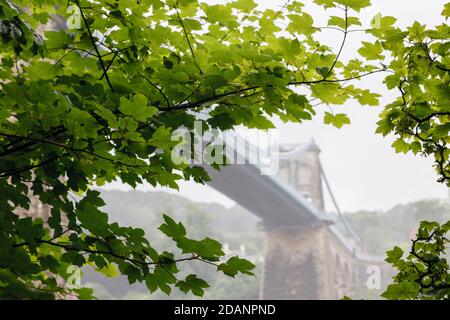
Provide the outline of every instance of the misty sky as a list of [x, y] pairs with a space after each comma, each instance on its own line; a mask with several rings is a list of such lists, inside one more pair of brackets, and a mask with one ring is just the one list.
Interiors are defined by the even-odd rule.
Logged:
[[[345, 106], [332, 107], [335, 112], [346, 113], [350, 116], [352, 124], [339, 130], [333, 127], [323, 125], [322, 111], [327, 110], [327, 106], [317, 106], [318, 116], [312, 121], [301, 124], [284, 124], [277, 121], [277, 127], [280, 131], [280, 143], [302, 143], [314, 138], [322, 151], [321, 160], [336, 197], [342, 209], [346, 211], [387, 209], [397, 204], [427, 198], [446, 198], [448, 194], [447, 187], [436, 182], [437, 176], [432, 166], [434, 160], [412, 155], [398, 155], [390, 146], [394, 139], [375, 135], [376, 122], [382, 107], [362, 107], [350, 100]], [[396, 17], [398, 26], [404, 27], [411, 24], [416, 20], [431, 26], [442, 23], [443, 19], [440, 14], [447, 0], [372, 0], [373, 7], [361, 12], [363, 27], [368, 26], [372, 17], [378, 12]], [[229, 206], [234, 202], [208, 187], [189, 182], [181, 184], [180, 194], [195, 201], [216, 202]], [[381, 105], [389, 103], [397, 93], [387, 91], [382, 84], [382, 75], [366, 78], [357, 84], [382, 94]], [[369, 39], [365, 34], [352, 33], [348, 41], [348, 45], [343, 53], [344, 60], [352, 57], [359, 46], [360, 41]], [[328, 17], [323, 10], [313, 5], [311, 0], [304, 0], [306, 11], [313, 16], [317, 25], [326, 25]], [[335, 48], [339, 46], [343, 34], [331, 30], [323, 33], [319, 39]], [[276, 8], [284, 4], [284, 0], [269, 1], [255, 0], [263, 7]], [[115, 183], [106, 188], [128, 190], [125, 186]], [[147, 186], [141, 186], [139, 190], [152, 190]]]

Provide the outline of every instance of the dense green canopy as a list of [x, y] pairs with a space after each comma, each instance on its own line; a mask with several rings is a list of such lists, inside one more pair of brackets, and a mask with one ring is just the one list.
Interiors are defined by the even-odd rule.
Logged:
[[[181, 252], [157, 252], [146, 239], [143, 231], [108, 222], [108, 217], [100, 208], [105, 204], [92, 186], [118, 180], [134, 187], [142, 182], [175, 188], [179, 180], [205, 181], [209, 178], [203, 169], [173, 162], [170, 155], [177, 142], [171, 140], [173, 131], [180, 127], [192, 128], [199, 112], [205, 128], [231, 129], [238, 125], [261, 129], [273, 128], [272, 119], [278, 117], [285, 121], [300, 122], [313, 119], [317, 104], [342, 105], [352, 98], [362, 105], [377, 105], [379, 95], [358, 87], [358, 80], [375, 73], [385, 73], [387, 88], [398, 88], [399, 98], [386, 107], [379, 124], [379, 133], [397, 135], [396, 151], [434, 155], [440, 180], [449, 183], [449, 152], [448, 148], [450, 124], [449, 61], [449, 29], [446, 23], [428, 31], [418, 22], [406, 30], [394, 27], [395, 18], [381, 16], [379, 25], [367, 31], [368, 39], [359, 51], [360, 56], [346, 62], [339, 60], [345, 44], [361, 26], [358, 16], [361, 9], [370, 5], [370, 0], [316, 0], [315, 3], [329, 9], [330, 18], [327, 26], [318, 26], [298, 1], [282, 2], [279, 10], [260, 10], [252, 0], [239, 0], [216, 5], [190, 0], [14, 0], [0, 0], [0, 297], [33, 298], [61, 297], [69, 293], [88, 299], [90, 290], [63, 287], [69, 266], [90, 264], [103, 273], [112, 274], [115, 268], [131, 282], [145, 282], [151, 291], [159, 289], [169, 294], [172, 286], [201, 295], [207, 284], [193, 274], [184, 279], [176, 278], [180, 261], [200, 260], [233, 277], [238, 273], [251, 274], [253, 264], [237, 257], [224, 261], [220, 243], [212, 239], [194, 240], [189, 238], [183, 226], [167, 216], [160, 230], [172, 239]], [[52, 209], [49, 218], [18, 217], [17, 207], [30, 208], [30, 195], [35, 195]], [[316, 39], [316, 35], [323, 31], [342, 34], [342, 47], [336, 52]], [[323, 121], [339, 128], [351, 122], [347, 115], [330, 110]], [[68, 21], [70, 28], [56, 29], [50, 25], [55, 21]], [[448, 4], [442, 15], [449, 17]], [[48, 29], [42, 36], [37, 30]]]

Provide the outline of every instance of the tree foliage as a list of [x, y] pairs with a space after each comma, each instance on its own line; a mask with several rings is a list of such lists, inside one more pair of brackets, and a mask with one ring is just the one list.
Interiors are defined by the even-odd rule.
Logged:
[[[379, 59], [388, 65], [392, 74], [387, 76], [384, 81], [387, 87], [399, 91], [399, 97], [393, 102], [386, 106], [378, 123], [377, 132], [386, 135], [392, 132], [398, 136], [393, 146], [397, 152], [406, 153], [410, 152], [427, 156], [433, 155], [435, 159], [435, 167], [439, 177], [438, 181], [450, 187], [450, 151], [448, 147], [450, 140], [450, 62], [449, 58], [450, 42], [450, 29], [446, 22], [432, 29], [428, 29], [417, 21], [405, 30], [390, 26], [395, 22], [387, 17], [382, 19], [382, 28], [371, 32], [379, 39], [375, 44], [366, 44], [359, 52], [368, 59]], [[402, 249], [397, 247], [387, 252], [386, 261], [399, 270], [397, 274], [382, 296], [388, 299], [449, 299], [450, 279], [449, 267], [446, 257], [448, 250], [448, 234], [450, 223], [441, 224], [434, 222], [423, 221], [409, 251], [404, 258]], [[447, 20], [450, 15], [450, 3], [446, 3], [441, 15]]]
[[[389, 26], [394, 22], [386, 17], [382, 19], [382, 28], [371, 32], [379, 39], [375, 45], [369, 44], [359, 51], [368, 59], [380, 59], [387, 65], [392, 73], [385, 78], [387, 88], [396, 90], [400, 93], [398, 99], [386, 106], [378, 125], [378, 132], [384, 135], [395, 133], [398, 137], [393, 146], [397, 152], [420, 154], [427, 156], [434, 155], [436, 169], [439, 175], [439, 182], [445, 183], [450, 187], [450, 151], [448, 147], [450, 140], [450, 60], [449, 56], [450, 40], [450, 31], [447, 23], [441, 24], [432, 29], [426, 29], [426, 26], [416, 22], [405, 30]], [[450, 3], [448, 3], [441, 14], [448, 20]]]
[[450, 280], [449, 265], [445, 257], [447, 252], [449, 240], [447, 237], [450, 229], [450, 222], [441, 225], [435, 222], [422, 222], [418, 231], [416, 239], [412, 240], [412, 244], [410, 252], [405, 254], [401, 248], [397, 247], [387, 252], [387, 261], [399, 270], [398, 274], [394, 278], [393, 283], [389, 285], [387, 290], [381, 295], [388, 299], [397, 299], [401, 300], [410, 299], [450, 299]]
[[[231, 276], [237, 273], [251, 274], [253, 264], [236, 257], [224, 261], [220, 243], [211, 239], [195, 240], [188, 237], [183, 225], [166, 216], [160, 230], [174, 241], [182, 256], [176, 258], [176, 252], [157, 252], [146, 239], [142, 230], [111, 224], [102, 209], [103, 199], [91, 187], [118, 180], [133, 187], [144, 182], [174, 188], [181, 179], [204, 182], [209, 179], [203, 168], [173, 163], [170, 156], [177, 142], [172, 140], [172, 134], [178, 127], [192, 128], [200, 113], [204, 128], [231, 129], [238, 125], [261, 129], [271, 129], [273, 116], [292, 122], [310, 121], [316, 113], [317, 104], [341, 105], [353, 98], [363, 105], [377, 105], [379, 95], [358, 87], [357, 80], [374, 73], [393, 72], [386, 80], [388, 87], [399, 87], [403, 97], [386, 108], [379, 130], [384, 134], [396, 133], [402, 141], [401, 151], [411, 150], [435, 155], [438, 170], [443, 180], [448, 180], [448, 94], [445, 87], [448, 83], [448, 27], [444, 25], [427, 32], [418, 24], [409, 29], [409, 36], [392, 26], [395, 19], [384, 16], [380, 28], [367, 31], [380, 39], [374, 43], [366, 42], [360, 50], [361, 57], [345, 63], [340, 60], [342, 51], [355, 26], [359, 26], [358, 11], [370, 5], [370, 0], [315, 0], [316, 4], [338, 12], [325, 27], [317, 26], [299, 1], [288, 1], [278, 10], [260, 10], [252, 0], [239, 0], [213, 5], [193, 0], [0, 0], [0, 189], [0, 294], [4, 297], [29, 298], [53, 298], [72, 294], [82, 298], [90, 298], [89, 289], [68, 289], [62, 284], [71, 276], [67, 271], [70, 265], [82, 266], [88, 264], [107, 274], [113, 269], [127, 276], [130, 282], [145, 282], [151, 292], [158, 289], [169, 294], [173, 286], [201, 295], [207, 284], [193, 274], [182, 280], [176, 277], [180, 263], [189, 260], [200, 260]], [[338, 52], [317, 40], [318, 33], [336, 28], [344, 36]], [[41, 218], [31, 215], [31, 196], [35, 196], [51, 210], [49, 216]], [[337, 127], [351, 122], [343, 113], [327, 112], [324, 121]], [[80, 23], [76, 28], [42, 28], [60, 19]], [[392, 52], [392, 61], [381, 63], [383, 51]], [[21, 207], [28, 215], [18, 215]]]

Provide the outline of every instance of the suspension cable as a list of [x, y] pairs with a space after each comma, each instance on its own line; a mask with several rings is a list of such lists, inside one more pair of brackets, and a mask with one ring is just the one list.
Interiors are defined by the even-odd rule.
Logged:
[[350, 225], [347, 220], [343, 215], [339, 207], [335, 197], [332, 191], [329, 181], [326, 176], [321, 163], [319, 160], [320, 173], [325, 183], [326, 188], [331, 198], [333, 204], [337, 213], [339, 218], [348, 232], [349, 232], [352, 238], [353, 238], [358, 242], [360, 241], [359, 237], [354, 231]]

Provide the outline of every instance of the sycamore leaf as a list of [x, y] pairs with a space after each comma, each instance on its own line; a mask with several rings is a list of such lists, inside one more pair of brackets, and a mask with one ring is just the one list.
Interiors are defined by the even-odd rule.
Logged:
[[352, 123], [346, 114], [336, 114], [334, 115], [328, 112], [325, 113], [324, 122], [326, 124], [331, 124], [337, 128], [341, 129], [344, 125]]
[[398, 138], [397, 140], [393, 142], [392, 146], [396, 151], [398, 153], [404, 153], [406, 154], [410, 149], [410, 145], [401, 138]]
[[313, 23], [314, 23], [313, 19], [309, 14], [305, 13], [300, 13], [302, 14], [292, 14], [288, 16], [291, 22], [288, 27], [287, 30], [294, 33], [298, 33], [303, 34], [307, 36], [309, 36], [315, 32], [316, 28], [313, 27]]
[[225, 263], [223, 263], [218, 266], [218, 270], [221, 271], [228, 276], [233, 277], [234, 277], [239, 273], [245, 274], [248, 275], [253, 275], [252, 271], [255, 267], [255, 265], [249, 261], [247, 260], [236, 257], [232, 257]]
[[408, 282], [403, 282], [394, 284], [390, 284], [387, 289], [382, 295], [382, 297], [392, 300], [405, 300], [412, 299], [416, 297], [417, 297], [419, 290], [419, 286], [416, 282], [410, 281], [406, 281]]
[[176, 285], [179, 289], [181, 291], [184, 293], [188, 293], [190, 291], [195, 295], [200, 297], [204, 295], [204, 289], [209, 287], [208, 283], [205, 281], [201, 279], [197, 278], [197, 276], [193, 274], [191, 274], [186, 277], [184, 281], [178, 281]]
[[167, 215], [163, 214], [164, 221], [165, 223], [160, 226], [159, 229], [165, 234], [169, 237], [174, 238], [180, 238], [185, 236], [186, 232], [185, 228], [181, 222], [177, 223], [171, 218]]
[[136, 94], [131, 101], [126, 98], [121, 96], [120, 100], [120, 111], [124, 114], [133, 118], [138, 121], [146, 121], [158, 112], [158, 109], [154, 107], [148, 106], [148, 98], [141, 94]]
[[324, 78], [328, 77], [330, 71], [328, 67], [317, 67], [316, 69], [317, 73], [319, 73]]
[[385, 261], [392, 264], [396, 263], [399, 259], [401, 259], [403, 255], [403, 250], [399, 247], [397, 246], [392, 249], [393, 250], [387, 251], [387, 259], [386, 257]]
[[363, 47], [358, 50], [361, 56], [362, 56], [369, 60], [377, 60], [381, 58], [382, 60], [383, 56], [381, 55], [383, 51], [383, 49], [381, 43], [382, 42], [377, 41], [373, 43], [362, 41]]
[[171, 128], [167, 128], [163, 126], [161, 126], [153, 133], [152, 138], [148, 140], [149, 144], [163, 150], [167, 150], [177, 145], [179, 142], [178, 140], [176, 141], [172, 139], [172, 132]]

